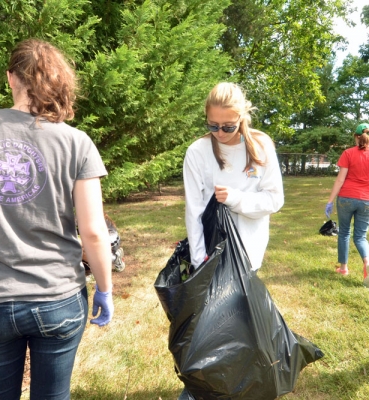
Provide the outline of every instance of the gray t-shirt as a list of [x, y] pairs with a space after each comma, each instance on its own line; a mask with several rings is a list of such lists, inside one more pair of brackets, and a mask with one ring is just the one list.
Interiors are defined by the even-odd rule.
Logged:
[[78, 241], [76, 232], [72, 193], [76, 180], [100, 177], [107, 173], [97, 149], [87, 134], [64, 123], [36, 122], [32, 115], [11, 109], [2, 109], [0, 113], [0, 302], [13, 301], [50, 301], [69, 297], [81, 290], [85, 285], [84, 269], [81, 265], [81, 247]]

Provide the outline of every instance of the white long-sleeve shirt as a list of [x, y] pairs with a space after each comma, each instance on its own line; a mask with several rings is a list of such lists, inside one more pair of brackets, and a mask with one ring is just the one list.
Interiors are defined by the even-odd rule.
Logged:
[[192, 264], [197, 268], [204, 260], [206, 253], [201, 218], [206, 206], [214, 192], [216, 185], [229, 187], [228, 196], [224, 204], [228, 206], [252, 265], [252, 270], [260, 269], [269, 238], [269, 215], [276, 212], [283, 206], [284, 198], [282, 178], [273, 142], [265, 133], [258, 137], [264, 145], [264, 150], [257, 145], [259, 158], [267, 163], [263, 166], [255, 165], [248, 171], [244, 172], [246, 161], [246, 151], [244, 142], [234, 145], [218, 144], [223, 158], [226, 162], [225, 168], [221, 170], [214, 156], [210, 136], [206, 136], [199, 139], [189, 146], [185, 157], [183, 171], [185, 191], [186, 207], [185, 217]]

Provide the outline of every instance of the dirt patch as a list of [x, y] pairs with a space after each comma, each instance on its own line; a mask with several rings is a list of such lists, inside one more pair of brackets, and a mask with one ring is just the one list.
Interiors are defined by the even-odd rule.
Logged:
[[[123, 296], [127, 294], [127, 290], [131, 285], [132, 280], [141, 272], [143, 267], [141, 263], [137, 261], [134, 255], [137, 249], [137, 241], [133, 240], [131, 241], [129, 237], [124, 239], [123, 246], [125, 253], [124, 259], [127, 267], [122, 273], [113, 272], [114, 295], [119, 296]], [[138, 193], [132, 194], [119, 203], [122, 204], [127, 203], [150, 202], [154, 201], [157, 202], [161, 202], [180, 201], [184, 200], [184, 191], [183, 184], [175, 184], [172, 186], [161, 186], [160, 189], [149, 190]], [[174, 249], [176, 244], [174, 243], [169, 245]]]
[[183, 200], [184, 196], [184, 189], [182, 183], [181, 185], [167, 186], [161, 186], [158, 188], [152, 189], [145, 191], [137, 193], [131, 194], [124, 199], [119, 202], [122, 203], [130, 203], [148, 201], [170, 201]]

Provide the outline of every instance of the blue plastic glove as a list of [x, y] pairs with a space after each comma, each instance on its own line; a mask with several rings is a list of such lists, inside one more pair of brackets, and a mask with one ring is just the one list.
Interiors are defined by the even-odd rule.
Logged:
[[114, 310], [114, 306], [112, 296], [112, 291], [104, 292], [100, 292], [96, 284], [96, 291], [93, 298], [93, 305], [92, 316], [96, 316], [100, 308], [100, 315], [96, 318], [91, 320], [90, 322], [99, 326], [103, 326], [109, 323], [113, 316]]
[[333, 203], [327, 203], [325, 210], [325, 213], [328, 219], [330, 219], [330, 215], [332, 214], [333, 210]]

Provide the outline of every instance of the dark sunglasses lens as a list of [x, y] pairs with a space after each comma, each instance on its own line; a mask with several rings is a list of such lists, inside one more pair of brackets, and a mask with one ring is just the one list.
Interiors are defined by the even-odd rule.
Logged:
[[212, 132], [216, 132], [219, 131], [219, 126], [215, 125], [211, 125], [207, 124], [205, 125], [208, 130]]
[[225, 126], [221, 128], [223, 129], [222, 130], [226, 133], [232, 133], [236, 130], [237, 126]]

